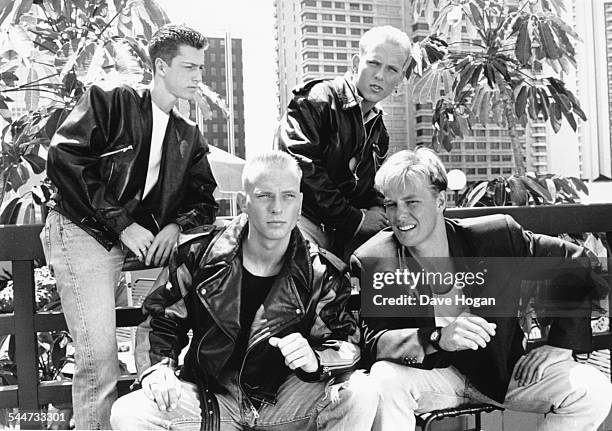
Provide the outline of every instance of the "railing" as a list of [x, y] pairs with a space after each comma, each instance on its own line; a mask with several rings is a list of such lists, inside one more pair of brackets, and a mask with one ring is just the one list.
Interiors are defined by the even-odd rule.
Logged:
[[[35, 260], [42, 262], [44, 259], [39, 237], [41, 225], [9, 226], [0, 226], [0, 261], [13, 261], [14, 313], [0, 315], [0, 334], [14, 334], [16, 343], [15, 360], [17, 368], [18, 385], [0, 386], [0, 407], [18, 407], [22, 410], [37, 410], [39, 406], [54, 402], [71, 401], [71, 382], [61, 381], [52, 381], [38, 382], [37, 357], [38, 353], [36, 332], [60, 330], [67, 329], [63, 314], [59, 312], [35, 312], [35, 291], [34, 272]], [[524, 227], [536, 232], [549, 234], [589, 232], [605, 232], [609, 244], [612, 244], [612, 204], [596, 204], [594, 205], [568, 205], [525, 207], [495, 207], [460, 209], [448, 209], [447, 216], [455, 218], [461, 218], [500, 213], [510, 214]], [[140, 309], [129, 307], [117, 309], [117, 327], [128, 327], [137, 325], [142, 317]], [[594, 337], [594, 350], [612, 349], [612, 332], [609, 330]], [[121, 379], [119, 383], [121, 391], [134, 379], [129, 376]]]

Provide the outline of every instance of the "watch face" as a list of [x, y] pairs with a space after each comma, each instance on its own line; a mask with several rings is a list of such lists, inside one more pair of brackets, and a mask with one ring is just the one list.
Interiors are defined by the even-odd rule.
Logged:
[[439, 340], [441, 334], [439, 329], [436, 329], [431, 333], [430, 338], [431, 341], [436, 342]]

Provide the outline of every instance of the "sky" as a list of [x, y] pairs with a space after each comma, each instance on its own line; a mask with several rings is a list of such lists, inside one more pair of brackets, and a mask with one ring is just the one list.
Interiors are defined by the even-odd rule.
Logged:
[[172, 22], [179, 24], [183, 23], [190, 26], [208, 36], [215, 37], [224, 37], [226, 31], [230, 32], [232, 38], [242, 38], [243, 54], [245, 106], [246, 157], [251, 157], [272, 148], [272, 140], [278, 118], [274, 29], [274, 9], [273, 0], [157, 0], [158, 4], [164, 9]]

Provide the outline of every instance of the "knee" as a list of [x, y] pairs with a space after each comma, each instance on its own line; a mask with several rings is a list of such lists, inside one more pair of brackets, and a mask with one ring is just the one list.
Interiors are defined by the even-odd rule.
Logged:
[[574, 398], [579, 406], [576, 406], [582, 411], [588, 411], [592, 417], [601, 418], [601, 422], [609, 414], [612, 401], [612, 385], [603, 373], [591, 366], [583, 364], [579, 364], [571, 371], [570, 381], [578, 396]]
[[350, 405], [351, 409], [357, 409], [357, 411], [361, 411], [376, 410], [380, 397], [380, 390], [377, 382], [362, 371], [359, 370], [354, 372], [348, 380], [338, 386], [339, 391], [335, 397], [333, 393], [335, 384], [331, 386], [331, 391], [330, 398], [333, 404], [337, 400], [341, 401]]
[[119, 398], [114, 403], [111, 409], [110, 422], [113, 430], [121, 430], [136, 429], [139, 422], [137, 415], [144, 410], [143, 400], [144, 396], [141, 397], [141, 391], [137, 391]]
[[383, 391], [391, 389], [397, 385], [399, 377], [398, 373], [400, 368], [406, 368], [406, 367], [387, 361], [379, 361], [374, 363], [370, 371], [370, 376]]

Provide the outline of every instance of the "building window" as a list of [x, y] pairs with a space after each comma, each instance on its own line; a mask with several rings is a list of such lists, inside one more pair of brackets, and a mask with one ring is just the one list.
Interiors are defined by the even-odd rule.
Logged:
[[350, 3], [350, 10], [360, 10], [360, 5], [357, 3]]
[[351, 41], [351, 47], [354, 48], [359, 48], [359, 41], [353, 41], [355, 40]]
[[479, 150], [485, 150], [486, 148], [486, 143], [484, 142], [480, 142], [476, 143], [476, 149]]
[[502, 155], [502, 161], [505, 162], [511, 162], [512, 160], [512, 156], [510, 155]]
[[477, 171], [478, 174], [481, 175], [486, 175], [487, 173], [487, 168], [478, 168]]
[[318, 72], [319, 70], [319, 66], [317, 65], [307, 65], [304, 69], [305, 72]]
[[464, 148], [467, 150], [473, 150], [474, 148], [474, 143], [472, 142], [465, 142], [464, 144]]
[[440, 155], [439, 157], [442, 162], [447, 163], [449, 160], [449, 156], [447, 155]]
[[432, 119], [432, 116], [428, 115], [424, 115], [426, 116], [417, 116], [416, 120], [417, 124], [424, 123], [431, 123]]
[[331, 27], [324, 27], [326, 26], [322, 27], [322, 32], [328, 34], [334, 33], [333, 32], [333, 28]]
[[303, 29], [303, 33], [316, 33], [317, 31], [317, 26], [305, 26]]
[[499, 137], [500, 135], [500, 131], [498, 130], [490, 130], [489, 132], [489, 136], [494, 137]]
[[337, 59], [340, 60], [347, 60], [347, 54], [345, 53], [337, 53], [336, 56]]
[[346, 20], [346, 19], [345, 15], [335, 15], [335, 20], [339, 22], [345, 22]]
[[350, 22], [355, 23], [360, 23], [361, 21], [360, 16], [350, 16]]
[[312, 13], [308, 12], [310, 13], [304, 13], [303, 17], [305, 18], [303, 19], [315, 20], [317, 19], [317, 15], [316, 13]]
[[485, 155], [477, 155], [476, 157], [476, 161], [479, 162], [486, 162], [487, 160], [487, 156]]
[[[373, 22], [373, 17], [365, 16], [363, 18], [363, 23], [370, 24], [374, 23]], [[366, 6], [365, 4], [364, 6]]]
[[323, 41], [323, 46], [333, 46], [333, 40], [325, 39]]
[[474, 175], [475, 173], [475, 168], [467, 168], [466, 170], [466, 174], [470, 175]]
[[318, 44], [318, 40], [316, 39], [305, 39], [304, 42], [305, 45], [310, 46], [317, 46]]
[[512, 174], [512, 168], [502, 168], [502, 172], [504, 175], [508, 175]]
[[483, 130], [476, 130], [474, 134], [476, 136], [480, 137], [484, 137], [485, 135], [485, 131]]
[[364, 11], [371, 11], [372, 9], [372, 5], [370, 4], [363, 4], [362, 6]]
[[335, 2], [334, 5], [335, 8], [338, 9], [344, 9], [345, 7], [343, 2]]
[[491, 174], [495, 175], [499, 175], [501, 173], [501, 169], [499, 168], [491, 168]]
[[475, 156], [473, 155], [466, 155], [465, 157], [465, 161], [468, 162], [474, 162], [475, 160]]
[[330, 52], [324, 52], [323, 54], [323, 58], [326, 59], [332, 59], [334, 58], [334, 54]]
[[326, 8], [331, 8], [332, 6], [332, 2], [330, 1], [322, 1], [321, 3], [321, 7]]
[[361, 29], [357, 29], [353, 28], [352, 30], [351, 28], [351, 35], [360, 35], [361, 33]]
[[501, 159], [499, 155], [491, 155], [491, 161], [494, 162], [500, 162]]
[[304, 2], [303, 0], [303, 5], [307, 7], [316, 7], [316, 1], [314, 0], [305, 0]]
[[336, 34], [346, 34], [346, 29], [341, 27], [337, 27], [336, 30]]
[[511, 143], [507, 142], [503, 142], [502, 145], [502, 149], [507, 150], [511, 149]]
[[500, 144], [497, 142], [495, 142], [490, 144], [490, 148], [493, 150], [498, 150], [500, 148]]
[[338, 66], [337, 69], [338, 72], [341, 73], [345, 73], [347, 72], [348, 68], [347, 66]]
[[324, 68], [324, 72], [331, 72], [331, 73], [335, 72], [335, 67], [332, 65], [325, 65]]
[[304, 56], [304, 58], [313, 59], [318, 59], [319, 57], [319, 53], [317, 52], [306, 52]]
[[333, 16], [330, 14], [322, 14], [322, 20], [327, 21], [332, 21]]
[[344, 40], [337, 40], [336, 42], [336, 46], [339, 47], [346, 47], [346, 41]]
[[461, 155], [451, 155], [451, 162], [461, 162], [462, 158], [461, 159]]

